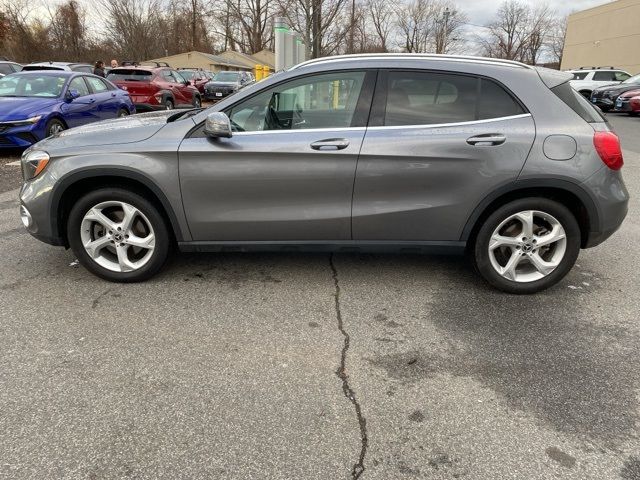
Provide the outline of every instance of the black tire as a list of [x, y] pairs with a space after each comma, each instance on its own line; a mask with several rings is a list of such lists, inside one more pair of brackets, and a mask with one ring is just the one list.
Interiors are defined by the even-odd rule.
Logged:
[[202, 101], [200, 96], [198, 95], [194, 95], [192, 102], [193, 107], [196, 108], [200, 108], [202, 105]]
[[587, 90], [581, 90], [579, 93], [583, 95], [585, 98], [590, 99], [591, 97], [592, 92]]
[[[73, 206], [70, 212], [67, 223], [67, 236], [70, 246], [80, 263], [89, 271], [99, 277], [109, 281], [127, 283], [144, 281], [158, 272], [166, 262], [170, 248], [171, 238], [165, 221], [158, 209], [147, 199], [130, 191], [119, 188], [103, 188], [87, 194], [78, 199]], [[86, 251], [81, 241], [81, 224], [86, 213], [92, 208], [102, 202], [115, 201], [125, 202], [137, 208], [149, 221], [153, 229], [155, 237], [155, 244], [154, 249], [147, 263], [137, 270], [130, 272], [118, 272], [110, 270], [100, 265], [93, 260]]]
[[[532, 294], [548, 288], [559, 282], [572, 268], [578, 257], [581, 244], [581, 234], [579, 226], [574, 216], [568, 208], [558, 202], [544, 198], [529, 197], [513, 201], [500, 207], [485, 220], [478, 231], [472, 246], [471, 258], [478, 273], [492, 286], [505, 292], [516, 294]], [[557, 267], [549, 274], [538, 280], [527, 282], [518, 282], [506, 278], [499, 274], [492, 265], [489, 254], [489, 243], [495, 229], [505, 220], [512, 215], [525, 210], [535, 210], [550, 214], [561, 224], [565, 231], [566, 237], [566, 248], [564, 256]]]
[[117, 117], [120, 118], [125, 117], [130, 115], [129, 111], [125, 108], [120, 108], [117, 114]]
[[604, 106], [600, 106], [600, 109], [604, 112], [608, 112], [610, 111], [610, 107]]
[[45, 133], [46, 137], [49, 137], [64, 130], [67, 128], [63, 121], [56, 118], [53, 118], [47, 122], [45, 129]]
[[166, 110], [173, 110], [175, 106], [173, 99], [169, 98], [166, 98], [164, 101], [164, 105]]
[[637, 117], [638, 116], [640, 112], [639, 112], [633, 111], [635, 112], [628, 112], [629, 116], [633, 117]]

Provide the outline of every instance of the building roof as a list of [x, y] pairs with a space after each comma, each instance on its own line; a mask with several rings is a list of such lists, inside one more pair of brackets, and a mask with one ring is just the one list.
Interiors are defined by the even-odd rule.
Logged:
[[[204, 52], [194, 51], [190, 51], [149, 60], [153, 62], [167, 62], [173, 67], [171, 63], [171, 59], [177, 57], [181, 57], [185, 55], [195, 55], [203, 57], [210, 63], [216, 65], [220, 65], [226, 67], [245, 70], [248, 66], [229, 58]], [[186, 64], [185, 67], [189, 67]]]
[[253, 68], [256, 64], [267, 64], [269, 67], [274, 68], [274, 64], [270, 62], [265, 62], [264, 50], [258, 53], [262, 56], [259, 58], [240, 52], [231, 50], [227, 50], [219, 55], [233, 61], [240, 62], [247, 67]]

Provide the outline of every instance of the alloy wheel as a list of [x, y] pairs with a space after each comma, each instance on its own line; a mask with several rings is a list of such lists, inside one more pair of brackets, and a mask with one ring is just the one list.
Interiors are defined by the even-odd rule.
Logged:
[[492, 266], [498, 274], [508, 280], [522, 283], [540, 280], [553, 272], [561, 263], [567, 249], [567, 239], [565, 230], [560, 222], [550, 214], [535, 210], [526, 210], [511, 215], [498, 225], [491, 236], [488, 249], [489, 257]]
[[89, 257], [99, 265], [111, 271], [118, 272], [132, 272], [138, 270], [148, 263], [152, 256], [155, 248], [155, 234], [150, 221], [139, 209], [127, 203], [119, 201], [109, 201], [99, 203], [88, 210], [82, 220], [80, 227], [80, 235], [82, 244]]

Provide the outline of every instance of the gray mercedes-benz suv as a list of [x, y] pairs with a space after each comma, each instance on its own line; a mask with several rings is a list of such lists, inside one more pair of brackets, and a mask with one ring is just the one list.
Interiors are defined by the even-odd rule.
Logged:
[[322, 58], [306, 62], [243, 90], [208, 109], [148, 114], [71, 129], [37, 144], [23, 154], [24, 185], [20, 194], [22, 220], [28, 231], [46, 243], [71, 247], [84, 267], [106, 280], [126, 282], [147, 279], [161, 268], [173, 243], [184, 251], [216, 251], [262, 249], [347, 251], [468, 252], [479, 273], [494, 287], [513, 293], [532, 293], [556, 284], [573, 267], [580, 249], [600, 244], [619, 227], [627, 212], [628, 195], [620, 171], [623, 161], [619, 141], [602, 115], [568, 84], [573, 75], [501, 60], [458, 56], [379, 54]]

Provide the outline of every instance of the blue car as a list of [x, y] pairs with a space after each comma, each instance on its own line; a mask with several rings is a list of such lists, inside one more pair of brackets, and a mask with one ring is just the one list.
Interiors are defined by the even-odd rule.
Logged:
[[0, 79], [0, 148], [25, 148], [43, 139], [66, 129], [93, 122], [125, 116], [135, 113], [135, 108], [127, 92], [120, 89], [106, 79], [87, 73], [56, 71], [28, 71], [13, 73]]

